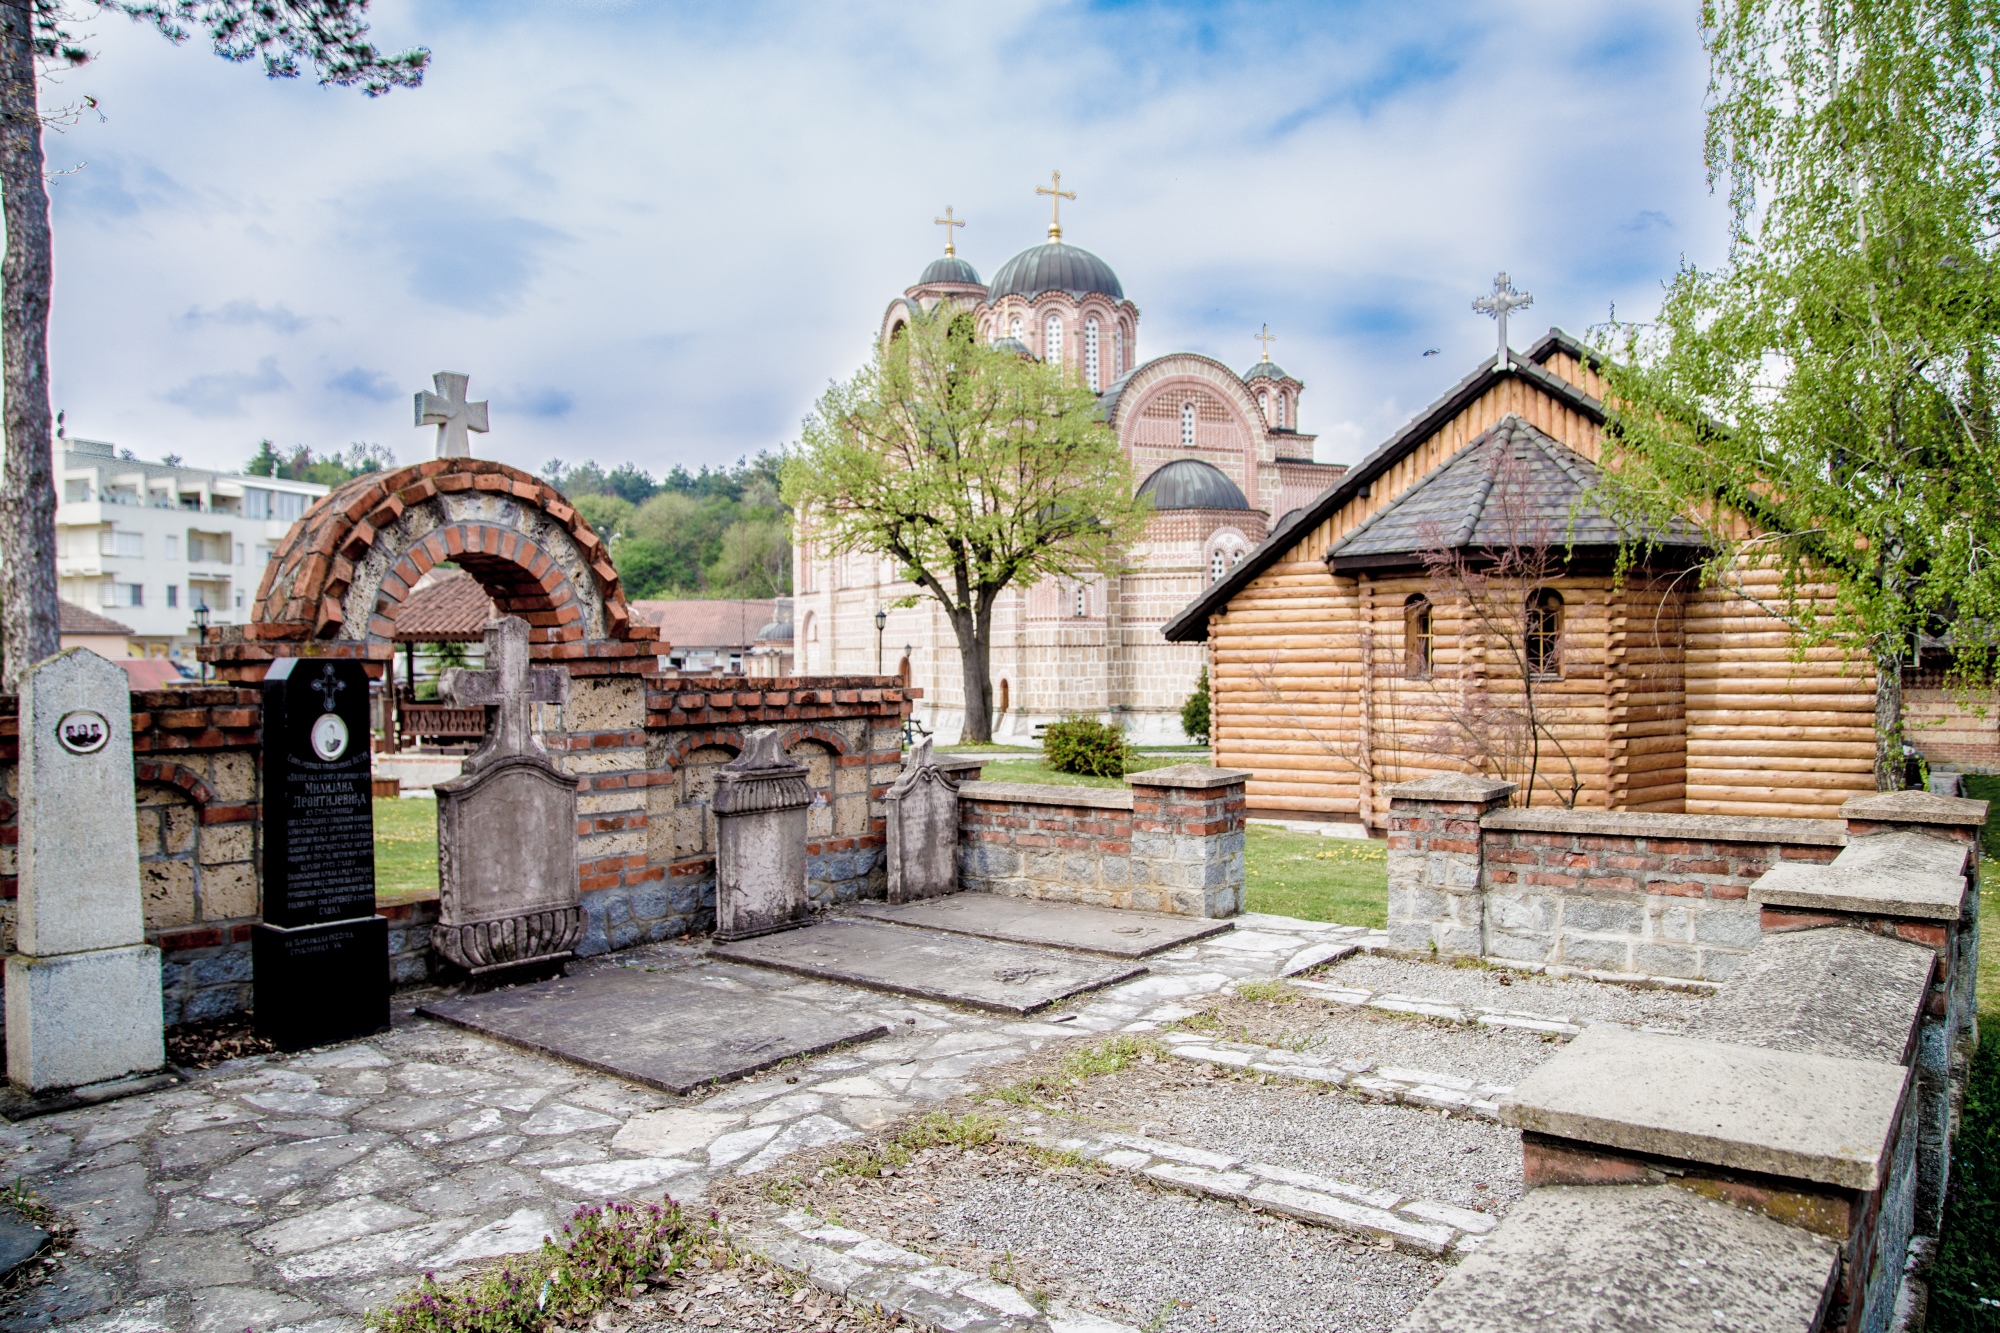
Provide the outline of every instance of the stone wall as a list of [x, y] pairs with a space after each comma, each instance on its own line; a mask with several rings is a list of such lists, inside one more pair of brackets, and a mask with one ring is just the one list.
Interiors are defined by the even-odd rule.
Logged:
[[1226, 917], [1240, 912], [1244, 901], [1245, 772], [1182, 765], [1132, 775], [1125, 790], [967, 781], [960, 788], [959, 886], [962, 890], [1199, 917]]
[[1439, 777], [1390, 787], [1389, 932], [1397, 947], [1619, 976], [1721, 981], [1729, 977], [1760, 936], [1759, 911], [1749, 900], [1751, 886], [1776, 864], [1831, 862], [1849, 836], [1832, 821], [1504, 808], [1513, 784], [1469, 777]]
[[1748, 889], [1762, 932], [1686, 1032], [1676, 1035], [1595, 1025], [1530, 1075], [1499, 1105], [1502, 1122], [1522, 1130], [1524, 1199], [1402, 1324], [1402, 1333], [1497, 1333], [1522, 1327], [1682, 1326], [1684, 1313], [1726, 1303], [1760, 1308], [1758, 1328], [1809, 1333], [1879, 1333], [1924, 1322], [1919, 1251], [1938, 1232], [1949, 1179], [1951, 1142], [1974, 1043], [1972, 969], [1976, 956], [1980, 889], [1973, 843], [1987, 803], [1898, 792], [1851, 799], [1844, 808], [1849, 843], [1828, 861], [1780, 860]]

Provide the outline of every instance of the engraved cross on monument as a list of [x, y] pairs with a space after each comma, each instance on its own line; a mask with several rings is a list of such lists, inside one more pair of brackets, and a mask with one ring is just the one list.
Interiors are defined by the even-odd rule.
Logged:
[[485, 671], [449, 670], [441, 679], [441, 693], [459, 706], [486, 705], [492, 710], [485, 745], [465, 761], [463, 776], [437, 786], [440, 860], [440, 918], [432, 933], [433, 943], [447, 959], [477, 976], [528, 969], [555, 970], [569, 957], [584, 931], [576, 856], [576, 778], [557, 769], [532, 729], [534, 703], [566, 703], [569, 678], [564, 669], [531, 663], [527, 622], [505, 615], [487, 625]]
[[489, 432], [489, 403], [484, 400], [475, 402], [467, 401], [469, 374], [437, 371], [434, 375], [435, 392], [421, 391], [415, 395], [416, 426], [437, 425], [437, 458], [470, 457], [471, 451], [467, 431], [485, 433]]
[[1534, 299], [1532, 294], [1519, 291], [1514, 287], [1507, 273], [1503, 271], [1496, 276], [1492, 293], [1475, 299], [1471, 305], [1474, 310], [1496, 318], [1498, 328], [1498, 347], [1495, 365], [1496, 372], [1507, 369], [1509, 353], [1507, 323], [1510, 311], [1530, 307]]

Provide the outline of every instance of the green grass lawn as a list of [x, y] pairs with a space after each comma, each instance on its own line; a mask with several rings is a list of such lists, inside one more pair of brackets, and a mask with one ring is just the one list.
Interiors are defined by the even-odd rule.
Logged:
[[387, 904], [436, 895], [438, 890], [437, 807], [435, 800], [389, 798], [374, 800], [375, 851], [378, 904]]
[[[1003, 759], [997, 758], [987, 763], [981, 774], [981, 781], [1043, 784], [1047, 785], [1116, 788], [1126, 785], [1121, 778], [1097, 777], [1058, 772], [1038, 757]], [[1186, 756], [1179, 754], [1144, 754], [1134, 759], [1126, 771], [1136, 772], [1188, 762]], [[1035, 754], [1016, 750], [1015, 754]]]
[[1246, 864], [1246, 909], [1302, 919], [1381, 928], [1386, 925], [1386, 844], [1380, 841], [1339, 839], [1256, 824], [1247, 829]]

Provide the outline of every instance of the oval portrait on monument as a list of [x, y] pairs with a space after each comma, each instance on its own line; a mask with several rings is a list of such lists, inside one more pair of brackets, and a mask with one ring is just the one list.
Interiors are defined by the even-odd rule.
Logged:
[[91, 754], [103, 749], [110, 736], [109, 724], [103, 715], [93, 710], [76, 710], [61, 716], [56, 725], [56, 736], [63, 748], [74, 754]]
[[349, 730], [343, 719], [334, 713], [328, 712], [321, 715], [314, 723], [310, 732], [310, 743], [315, 754], [323, 761], [332, 761], [341, 757], [347, 749], [349, 738]]

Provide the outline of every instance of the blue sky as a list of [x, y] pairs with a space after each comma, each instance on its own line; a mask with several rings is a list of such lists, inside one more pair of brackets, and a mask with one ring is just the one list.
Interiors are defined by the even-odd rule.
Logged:
[[266, 78], [108, 15], [89, 26], [98, 60], [45, 88], [47, 108], [97, 100], [48, 143], [58, 242], [52, 376], [72, 434], [234, 467], [264, 438], [326, 450], [370, 440], [411, 461], [428, 455], [431, 432], [412, 428], [409, 397], [439, 368], [468, 371], [494, 422], [476, 452], [535, 469], [551, 456], [664, 468], [724, 463], [793, 438], [819, 392], [863, 363], [883, 308], [943, 245], [932, 220], [948, 203], [968, 222], [957, 243], [984, 275], [1044, 236], [1048, 171], [1063, 171], [1065, 237], [1110, 261], [1141, 311], [1140, 356], [1193, 349], [1247, 368], [1264, 322], [1280, 337], [1271, 354], [1307, 384], [1302, 420], [1327, 460], [1355, 460], [1492, 349], [1492, 325], [1468, 307], [1502, 267], [1537, 299], [1514, 323], [1516, 347], [1544, 329], [1649, 313], [1678, 262], [1720, 258], [1724, 215], [1699, 162], [1704, 71], [1693, 2], [1380, 4], [886, 4], [416, 3], [376, 6], [377, 38], [435, 52], [426, 86], [379, 99]]

